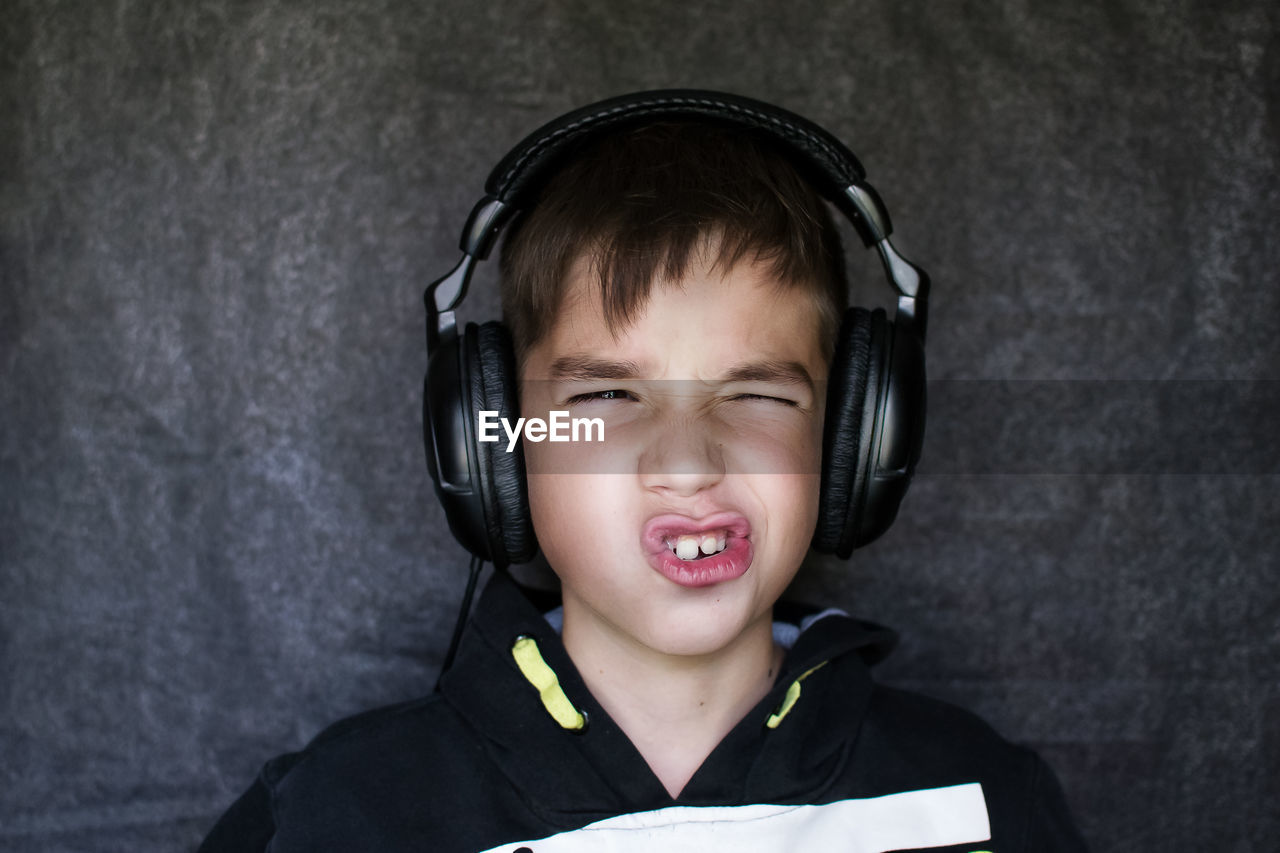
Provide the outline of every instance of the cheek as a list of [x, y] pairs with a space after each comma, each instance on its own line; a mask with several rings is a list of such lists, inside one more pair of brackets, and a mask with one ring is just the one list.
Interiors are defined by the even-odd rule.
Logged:
[[[575, 509], [572, 500], [576, 493], [568, 487], [565, 476], [543, 474], [527, 476], [528, 498], [535, 536], [542, 554], [559, 574], [572, 564], [565, 559], [575, 552], [576, 531], [583, 526], [581, 521], [574, 523]], [[539, 455], [535, 449], [526, 447], [526, 461], [532, 471]]]
[[815, 413], [799, 414], [794, 411], [733, 418], [722, 418], [717, 432], [717, 438], [731, 463], [729, 469], [744, 473], [764, 473], [780, 475], [820, 475], [822, 456], [822, 418], [820, 409]]
[[821, 479], [820, 473], [785, 477], [786, 482], [784, 486], [786, 493], [783, 498], [792, 509], [792, 519], [787, 538], [789, 548], [799, 552], [802, 557], [812, 540], [817, 525]]
[[[577, 514], [577, 502], [587, 484], [578, 484], [579, 488], [572, 488], [574, 478], [561, 474], [532, 474], [527, 477], [529, 504], [538, 539], [548, 545], [572, 534], [572, 520]], [[526, 460], [532, 469], [541, 454], [536, 446], [526, 446]]]
[[741, 462], [754, 477], [762, 503], [769, 508], [769, 528], [780, 557], [789, 564], [802, 559], [810, 544], [817, 524], [821, 483], [822, 447], [822, 421], [820, 410], [816, 415], [790, 424], [787, 428], [761, 436], [754, 443], [741, 445], [749, 450], [749, 459]]
[[817, 525], [821, 474], [774, 473], [749, 475], [745, 478], [763, 510], [766, 524], [768, 547], [775, 559], [782, 559], [789, 564], [802, 558], [810, 545]]
[[619, 539], [625, 531], [620, 522], [625, 502], [618, 477], [557, 473], [531, 475], [527, 477], [529, 503], [536, 536], [543, 551], [553, 566], [557, 565], [556, 559], [586, 553], [598, 556], [605, 549], [615, 549], [625, 544]]

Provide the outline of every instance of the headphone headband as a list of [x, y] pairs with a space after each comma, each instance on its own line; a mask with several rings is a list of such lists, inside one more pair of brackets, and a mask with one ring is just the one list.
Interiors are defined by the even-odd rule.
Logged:
[[898, 253], [889, 240], [893, 224], [879, 195], [865, 179], [865, 170], [853, 152], [824, 128], [788, 110], [740, 95], [689, 89], [671, 89], [623, 95], [582, 107], [544, 124], [523, 139], [497, 165], [486, 180], [486, 194], [471, 211], [459, 241], [464, 256], [454, 270], [427, 288], [427, 309], [439, 332], [429, 332], [428, 346], [454, 322], [450, 314], [465, 294], [475, 260], [486, 259], [505, 223], [518, 211], [530, 207], [538, 191], [571, 153], [590, 140], [630, 124], [691, 119], [716, 122], [758, 133], [781, 149], [795, 166], [803, 170], [811, 184], [850, 219], [866, 247], [876, 247], [891, 284], [899, 291], [897, 319], [914, 323], [923, 339], [927, 317], [928, 275]]
[[621, 96], [585, 106], [544, 124], [516, 145], [494, 168], [485, 185], [486, 193], [504, 203], [524, 208], [565, 154], [584, 142], [628, 124], [688, 119], [712, 121], [762, 133], [789, 152], [792, 162], [807, 165], [811, 184], [830, 200], [837, 202], [848, 186], [863, 182], [866, 172], [854, 154], [840, 141], [818, 125], [788, 110], [741, 96], [704, 91], [679, 89], [644, 92]]

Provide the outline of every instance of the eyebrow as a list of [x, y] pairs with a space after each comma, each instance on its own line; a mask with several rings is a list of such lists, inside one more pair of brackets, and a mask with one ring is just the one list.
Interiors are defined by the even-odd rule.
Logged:
[[610, 361], [582, 355], [573, 355], [559, 358], [552, 363], [550, 370], [551, 377], [556, 380], [636, 379], [640, 376], [639, 366], [633, 361]]
[[800, 363], [792, 361], [774, 361], [770, 360], [739, 365], [729, 370], [722, 378], [722, 382], [764, 382], [786, 384], [805, 385], [812, 390], [814, 383], [808, 372]]
[[[551, 364], [550, 373], [553, 380], [616, 380], [641, 378], [641, 369], [634, 361], [612, 361], [584, 355], [569, 355], [557, 359]], [[812, 390], [814, 383], [807, 370], [799, 362], [767, 360], [738, 365], [730, 369], [718, 381], [722, 383], [741, 382], [765, 382], [792, 385], [804, 385]]]

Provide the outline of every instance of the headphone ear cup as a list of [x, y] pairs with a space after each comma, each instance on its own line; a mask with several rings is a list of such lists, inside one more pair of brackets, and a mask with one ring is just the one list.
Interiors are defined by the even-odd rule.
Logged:
[[829, 373], [823, 443], [823, 457], [818, 521], [812, 548], [822, 553], [833, 553], [845, 559], [861, 542], [857, 541], [865, 502], [883, 373], [888, 322], [883, 310], [868, 311], [860, 308], [850, 308], [845, 313]]
[[[491, 556], [497, 565], [526, 562], [534, 556], [537, 547], [528, 502], [523, 449], [519, 443], [508, 452], [505, 437], [496, 442], [476, 442], [475, 449], [480, 479], [480, 489]], [[487, 322], [477, 327], [471, 323], [466, 328], [463, 351], [468, 362], [465, 372], [469, 382], [468, 398], [471, 402], [472, 417], [477, 417], [480, 411], [494, 411], [513, 424], [519, 416], [519, 409], [514, 352], [509, 333], [500, 322]]]

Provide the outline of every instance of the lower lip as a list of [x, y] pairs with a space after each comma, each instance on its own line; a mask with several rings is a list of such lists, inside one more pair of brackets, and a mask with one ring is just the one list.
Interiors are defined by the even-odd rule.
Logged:
[[752, 549], [749, 541], [742, 538], [729, 538], [724, 550], [714, 555], [691, 561], [680, 560], [669, 548], [649, 556], [650, 564], [655, 570], [674, 583], [687, 588], [700, 588], [736, 579], [746, 573], [752, 561]]

